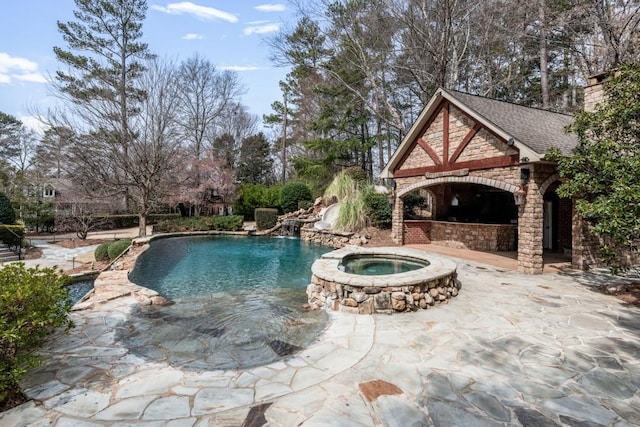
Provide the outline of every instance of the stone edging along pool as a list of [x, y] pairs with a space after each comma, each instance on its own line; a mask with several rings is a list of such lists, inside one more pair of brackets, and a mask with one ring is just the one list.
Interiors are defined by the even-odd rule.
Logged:
[[[388, 247], [366, 248], [350, 246], [325, 254], [312, 265], [312, 282], [307, 288], [307, 294], [310, 307], [314, 309], [323, 309], [361, 314], [388, 313], [413, 311], [448, 303], [449, 299], [457, 295], [461, 287], [457, 277], [456, 264], [445, 258], [414, 249], [401, 247]], [[339, 266], [343, 258], [354, 255], [375, 256], [389, 256], [427, 262], [428, 266], [415, 270], [402, 273], [374, 276], [351, 274], [340, 270]]]

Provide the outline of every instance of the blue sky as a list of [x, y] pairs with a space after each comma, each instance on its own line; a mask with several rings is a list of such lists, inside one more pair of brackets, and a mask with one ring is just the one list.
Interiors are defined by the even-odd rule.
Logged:
[[[269, 51], [264, 42], [265, 37], [277, 31], [283, 26], [295, 24], [293, 13], [285, 3], [254, 0], [197, 0], [187, 1], [147, 0], [148, 8], [147, 17], [143, 27], [143, 40], [149, 44], [150, 50], [159, 55], [184, 59], [196, 53], [208, 59], [220, 69], [236, 70], [248, 93], [242, 98], [252, 113], [262, 115], [270, 112], [270, 104], [280, 97], [278, 82], [283, 79], [288, 70], [272, 66], [268, 58]], [[0, 7], [0, 104], [0, 111], [14, 115], [28, 124], [34, 122], [29, 116], [34, 107], [43, 110], [57, 101], [49, 95], [46, 82], [59, 66], [53, 53], [53, 46], [67, 47], [57, 30], [56, 21], [73, 21], [74, 0], [2, 0]]]

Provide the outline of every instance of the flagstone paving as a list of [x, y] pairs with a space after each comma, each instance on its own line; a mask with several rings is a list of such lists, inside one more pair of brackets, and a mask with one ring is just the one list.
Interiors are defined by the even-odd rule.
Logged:
[[331, 313], [330, 326], [311, 346], [292, 356], [270, 365], [241, 370], [207, 371], [191, 370], [136, 355], [117, 341], [117, 329], [123, 327], [137, 300], [128, 295], [72, 315], [77, 327], [68, 334], [56, 336], [45, 349], [45, 365], [29, 373], [23, 384], [32, 401], [0, 415], [0, 426], [260, 426], [548, 426], [640, 426], [640, 310], [594, 291], [591, 276], [575, 273], [526, 276], [456, 258], [462, 291], [450, 304], [419, 312], [388, 315], [351, 315]]

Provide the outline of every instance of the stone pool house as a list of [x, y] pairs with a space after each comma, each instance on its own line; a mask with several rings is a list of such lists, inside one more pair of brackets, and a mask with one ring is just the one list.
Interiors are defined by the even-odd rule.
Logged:
[[[590, 237], [587, 225], [575, 212], [572, 200], [560, 198], [555, 191], [561, 181], [555, 164], [545, 159], [546, 153], [553, 147], [568, 155], [578, 142], [576, 136], [564, 130], [573, 120], [572, 116], [439, 88], [425, 107], [381, 173], [381, 177], [394, 180], [394, 199], [392, 238], [398, 244], [417, 244], [435, 241], [459, 242], [469, 249], [483, 251], [517, 251], [518, 271], [531, 274], [543, 273], [544, 253], [556, 252], [570, 256], [573, 268], [585, 269], [596, 264], [597, 241]], [[602, 99], [602, 83], [604, 75], [591, 77], [585, 92], [585, 108], [592, 111]], [[414, 216], [404, 210], [404, 200], [409, 195], [417, 192], [430, 202], [428, 215]]]

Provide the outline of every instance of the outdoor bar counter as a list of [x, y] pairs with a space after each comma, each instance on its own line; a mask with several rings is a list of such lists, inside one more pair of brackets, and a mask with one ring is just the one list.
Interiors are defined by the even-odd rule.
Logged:
[[428, 220], [408, 220], [404, 219], [404, 244], [422, 244], [437, 241], [454, 241], [461, 242], [468, 249], [482, 251], [517, 251], [517, 224], [494, 224], [474, 223]]

